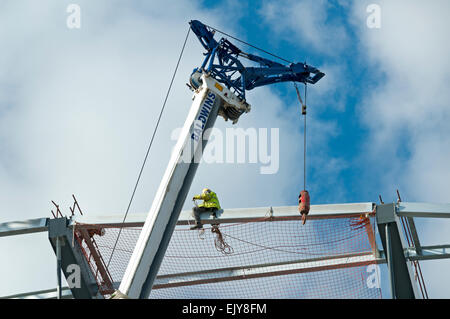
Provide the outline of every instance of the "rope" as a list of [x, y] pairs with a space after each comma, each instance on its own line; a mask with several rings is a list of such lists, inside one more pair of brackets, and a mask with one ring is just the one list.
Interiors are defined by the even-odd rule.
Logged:
[[216, 237], [214, 242], [215, 244], [215, 248], [220, 252], [226, 255], [232, 254], [234, 251], [232, 247], [227, 243], [226, 243], [220, 230], [219, 229], [218, 225], [212, 225], [211, 230], [211, 232], [216, 234]]
[[158, 119], [154, 130], [143, 162], [135, 185], [124, 217], [117, 237], [110, 256], [108, 262], [107, 266], [108, 268], [112, 258], [115, 250], [123, 228], [123, 224], [124, 224], [136, 192], [140, 179], [148, 157], [154, 138], [156, 133], [164, 110], [176, 75], [186, 44], [190, 33], [190, 28], [189, 26], [178, 60], [168, 88]]
[[305, 92], [304, 90], [305, 98], [305, 103], [303, 103], [298, 87], [296, 83], [297, 82], [293, 82], [296, 90], [297, 96], [302, 108], [302, 114], [304, 117], [304, 152], [303, 157], [304, 161], [304, 188], [302, 189], [306, 190], [306, 112], [307, 114], [306, 109], [307, 89], [307, 85], [305, 82]]
[[360, 217], [351, 218], [349, 222], [350, 222], [349, 226], [350, 224], [351, 229], [355, 230], [364, 229], [369, 223], [370, 225], [370, 220], [369, 218], [364, 216], [360, 216]]
[[[307, 85], [305, 81], [305, 103], [302, 102], [296, 82], [293, 82], [296, 89], [298, 98], [302, 106], [302, 113], [304, 116], [304, 190], [306, 190], [306, 105]], [[293, 62], [290, 61], [272, 53], [268, 51], [255, 46], [249, 43], [231, 35], [224, 32], [218, 29], [205, 24], [205, 26], [224, 35], [242, 43], [255, 49], [265, 53], [276, 58], [288, 63], [292, 64]]]
[[305, 103], [302, 110], [302, 114], [304, 115], [304, 190], [306, 190], [306, 110], [307, 92], [307, 85], [305, 81]]

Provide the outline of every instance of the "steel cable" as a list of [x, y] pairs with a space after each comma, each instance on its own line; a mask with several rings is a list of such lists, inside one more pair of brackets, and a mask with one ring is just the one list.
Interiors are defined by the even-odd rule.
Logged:
[[294, 63], [290, 61], [274, 54], [270, 52], [255, 46], [247, 42], [235, 37], [215, 28], [205, 24], [208, 28], [212, 29], [224, 35], [242, 43], [255, 49], [265, 53], [283, 61], [289, 63]]
[[141, 177], [149, 154], [154, 138], [156, 133], [164, 110], [176, 75], [183, 53], [190, 33], [190, 27], [189, 27], [177, 62], [176, 66], [169, 85], [159, 116], [149, 144], [147, 150], [145, 157], [139, 172], [138, 177], [136, 182], [129, 202], [122, 223], [110, 256], [108, 262], [107, 266], [108, 268], [112, 258], [121, 234], [121, 232], [133, 200]]

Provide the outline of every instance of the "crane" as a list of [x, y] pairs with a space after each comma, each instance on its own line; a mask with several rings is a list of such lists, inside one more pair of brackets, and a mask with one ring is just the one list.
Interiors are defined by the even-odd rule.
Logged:
[[[203, 151], [208, 141], [207, 130], [213, 127], [218, 116], [236, 123], [241, 115], [249, 112], [251, 108], [245, 98], [245, 92], [254, 88], [281, 82], [297, 82], [314, 84], [325, 75], [317, 69], [304, 63], [290, 63], [286, 65], [255, 55], [243, 52], [226, 38], [221, 38], [218, 42], [214, 37], [216, 30], [196, 20], [189, 21], [190, 28], [195, 34], [206, 51], [204, 60], [200, 67], [194, 69], [190, 77], [189, 85], [193, 92], [193, 102], [156, 194], [118, 290], [113, 294], [113, 298], [148, 298], [168, 245], [197, 169]], [[241, 62], [245, 59], [251, 61], [258, 66], [246, 66]]]

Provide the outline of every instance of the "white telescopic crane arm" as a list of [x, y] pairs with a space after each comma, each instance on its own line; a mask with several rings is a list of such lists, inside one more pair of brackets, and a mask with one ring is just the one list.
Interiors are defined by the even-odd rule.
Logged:
[[156, 194], [150, 210], [135, 247], [118, 290], [112, 298], [148, 298], [154, 281], [160, 266], [189, 190], [209, 136], [205, 131], [213, 127], [218, 114], [223, 115], [223, 109], [230, 107], [248, 112], [251, 108], [246, 102], [238, 99], [234, 94], [211, 77], [204, 74], [201, 77], [202, 86], [195, 91], [192, 105], [177, 142], [173, 150], [169, 163]]

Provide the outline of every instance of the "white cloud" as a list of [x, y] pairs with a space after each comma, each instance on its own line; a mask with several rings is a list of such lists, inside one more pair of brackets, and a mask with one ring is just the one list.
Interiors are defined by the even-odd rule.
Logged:
[[[358, 118], [363, 127], [368, 129], [367, 139], [359, 153], [346, 161], [339, 159], [328, 159], [326, 149], [314, 151], [316, 167], [321, 167], [327, 179], [335, 182], [335, 189], [350, 191], [350, 185], [339, 187], [339, 171], [350, 167], [359, 174], [359, 182], [374, 200], [381, 193], [385, 202], [396, 199], [395, 189], [399, 189], [404, 200], [432, 202], [449, 202], [450, 186], [448, 163], [450, 159], [450, 125], [450, 92], [448, 88], [450, 77], [450, 46], [447, 41], [449, 24], [446, 14], [450, 6], [446, 1], [425, 2], [421, 1], [378, 1], [381, 8], [381, 29], [368, 29], [366, 22], [368, 15], [366, 8], [372, 1], [338, 1], [339, 5], [354, 11], [348, 21], [358, 37], [350, 42], [348, 30], [339, 19], [329, 18], [333, 3], [302, 1], [266, 2], [260, 12], [266, 22], [282, 39], [309, 45], [317, 52], [327, 55], [332, 62], [320, 67], [328, 75], [317, 84], [318, 111], [323, 105], [327, 110], [331, 106], [329, 101], [336, 101], [334, 94], [342, 91], [345, 97], [353, 92], [345, 84], [353, 71], [342, 64], [335, 64], [350, 45], [361, 53], [352, 61], [359, 67], [364, 67], [372, 71], [371, 85], [362, 91], [362, 104], [356, 106]], [[433, 297], [449, 297], [442, 285], [437, 285], [441, 279], [448, 283], [450, 276], [436, 278], [435, 274], [445, 267], [445, 262], [433, 262], [424, 267], [433, 285]], [[423, 230], [423, 241], [433, 243], [446, 243], [447, 224], [434, 228], [418, 219], [418, 227]], [[347, 99], [343, 98], [334, 105], [338, 105], [337, 110], [345, 110]], [[345, 196], [345, 192], [337, 194], [341, 199]], [[334, 176], [327, 175], [329, 171], [334, 172]]]
[[[132, 8], [121, 2], [77, 1], [81, 8], [81, 29], [67, 29], [66, 24], [66, 7], [70, 2], [50, 1], [45, 4], [28, 1], [4, 3], [0, 15], [0, 40], [6, 49], [0, 53], [0, 148], [0, 198], [1, 222], [51, 216], [51, 199], [60, 204], [65, 214], [72, 203], [71, 193], [76, 195], [84, 213], [94, 215], [124, 213], [171, 77], [190, 19], [197, 19], [233, 33], [225, 15], [217, 15], [219, 8], [207, 11], [188, 1], [168, 2], [136, 2]], [[201, 165], [194, 180], [189, 197], [207, 185], [218, 193], [223, 207], [242, 207], [295, 205], [302, 182], [300, 114], [297, 121], [292, 121], [292, 114], [284, 111], [285, 103], [268, 88], [262, 88], [248, 93], [248, 100], [252, 105], [252, 111], [241, 118], [238, 127], [280, 128], [280, 168], [276, 175], [259, 174], [260, 164], [234, 165]], [[191, 93], [185, 86], [192, 69], [201, 63], [203, 48], [192, 33], [185, 53], [132, 207], [131, 212], [144, 212], [148, 210], [167, 164], [173, 143], [170, 138], [172, 130], [182, 126], [191, 103]], [[0, 240], [1, 248], [8, 255], [16, 253], [15, 258], [1, 265], [0, 273], [4, 274], [0, 295], [50, 288], [54, 285], [54, 260], [47, 238], [35, 235], [33, 240], [22, 237]], [[330, 130], [316, 123], [317, 138], [321, 138]], [[216, 126], [223, 130], [232, 124], [219, 118]], [[35, 262], [33, 273], [27, 269], [31, 256]], [[228, 12], [237, 7], [231, 2], [226, 5]], [[27, 250], [35, 252], [43, 251], [42, 255], [29, 255]], [[191, 203], [187, 200], [185, 208], [189, 208]], [[235, 18], [238, 13], [228, 15]]]
[[[450, 46], [446, 40], [450, 24], [446, 16], [450, 6], [447, 1], [424, 2], [420, 1], [380, 1], [381, 13], [381, 29], [370, 29], [366, 27], [365, 21], [367, 14], [365, 10], [370, 1], [356, 2], [353, 9], [355, 20], [355, 27], [358, 31], [361, 44], [361, 53], [367, 56], [367, 60], [371, 67], [378, 70], [375, 75], [376, 87], [367, 91], [363, 105], [359, 110], [361, 119], [370, 130], [370, 135], [363, 160], [374, 168], [366, 175], [380, 181], [380, 192], [392, 193], [396, 186], [400, 188], [404, 200], [428, 202], [450, 202], [450, 184], [448, 164], [450, 159], [449, 147], [450, 95], [448, 88], [450, 76]], [[450, 283], [450, 278], [440, 271], [445, 268], [445, 262], [435, 262], [426, 267], [425, 280], [429, 279], [431, 283], [430, 295], [434, 297], [449, 297], [444, 288]], [[441, 224], [431, 228], [425, 225], [422, 236], [425, 243], [431, 239], [439, 241], [433, 243], [448, 243], [448, 238], [442, 235], [448, 232], [447, 224]], [[439, 273], [439, 281], [435, 276]]]
[[343, 50], [348, 43], [348, 36], [344, 26], [340, 21], [328, 14], [328, 8], [333, 5], [324, 0], [311, 0], [297, 1], [290, 0], [281, 2], [270, 2], [266, 1], [260, 11], [266, 23], [270, 24], [273, 29], [278, 32], [278, 36], [293, 42], [298, 42], [309, 45], [314, 49], [322, 53], [331, 55]]
[[[348, 95], [352, 93], [352, 88], [347, 85], [348, 66], [339, 58], [344, 54], [350, 43], [347, 27], [343, 22], [343, 18], [332, 13], [333, 10], [342, 10], [336, 6], [347, 6], [343, 3], [336, 4], [325, 1], [295, 1], [287, 0], [276, 2], [264, 2], [259, 12], [266, 26], [275, 33], [271, 36], [276, 43], [278, 39], [290, 41], [294, 46], [304, 49], [296, 59], [306, 58], [313, 61], [315, 55], [327, 56], [327, 63], [320, 65], [314, 65], [327, 75], [316, 84], [308, 87], [308, 120], [307, 163], [308, 167], [307, 186], [315, 203], [345, 202], [348, 194], [346, 190], [342, 185], [342, 172], [349, 166], [349, 159], [330, 155], [330, 151], [337, 146], [331, 143], [333, 138], [337, 137], [343, 132], [337, 119], [330, 118], [330, 114], [344, 113], [347, 108]], [[293, 113], [298, 115], [298, 128], [303, 130], [303, 119], [299, 113]], [[298, 169], [303, 170], [303, 159], [298, 161]], [[298, 145], [303, 152], [303, 142], [299, 140]], [[303, 97], [303, 88], [300, 89]], [[305, 46], [309, 50], [304, 50]], [[300, 185], [304, 185], [302, 180]], [[323, 183], [324, 179], [328, 183]]]

